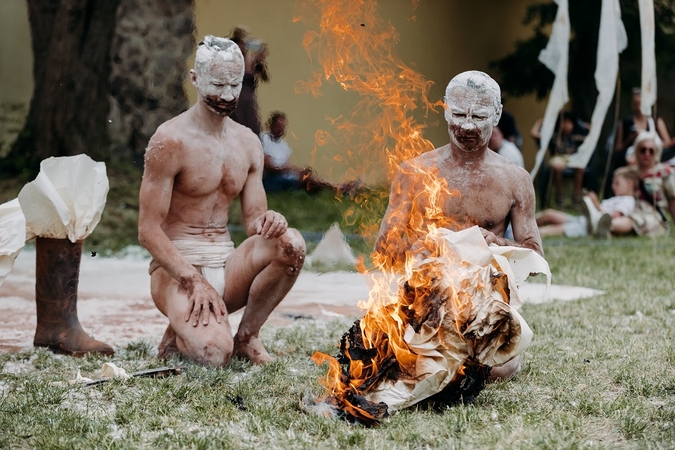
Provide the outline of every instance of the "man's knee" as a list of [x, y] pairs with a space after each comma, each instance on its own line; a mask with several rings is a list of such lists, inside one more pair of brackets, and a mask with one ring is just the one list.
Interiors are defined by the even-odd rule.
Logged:
[[184, 356], [200, 364], [216, 367], [225, 367], [229, 362], [233, 353], [233, 340], [231, 334], [215, 333], [196, 333], [182, 339], [182, 346], [179, 342], [179, 347]]
[[276, 254], [276, 260], [280, 263], [288, 267], [288, 275], [296, 275], [304, 265], [306, 250], [305, 242], [301, 234], [295, 229], [289, 228], [278, 240], [279, 245]]

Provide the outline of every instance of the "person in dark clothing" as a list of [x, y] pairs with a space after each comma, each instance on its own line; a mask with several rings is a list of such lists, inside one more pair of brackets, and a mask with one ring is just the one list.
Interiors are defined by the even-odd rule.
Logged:
[[[564, 111], [561, 116], [561, 120], [557, 123], [553, 135], [550, 140], [548, 148], [549, 154], [549, 164], [553, 179], [553, 185], [556, 197], [556, 209], [562, 209], [564, 201], [562, 185], [563, 172], [569, 168], [570, 156], [577, 152], [589, 132], [589, 127], [572, 113], [568, 111]], [[581, 204], [584, 173], [584, 168], [573, 168], [574, 174], [574, 181], [573, 204]], [[538, 119], [531, 131], [531, 135], [539, 145], [541, 137], [540, 130], [543, 119]]]
[[248, 31], [242, 27], [235, 27], [232, 31], [229, 38], [238, 45], [245, 59], [245, 71], [242, 84], [242, 88], [237, 108], [229, 117], [235, 121], [251, 129], [256, 135], [260, 135], [262, 129], [259, 108], [257, 98], [257, 88], [260, 81], [265, 82], [269, 82], [270, 78], [266, 63], [266, 58], [268, 54], [268, 46], [260, 40], [250, 36]]
[[[644, 115], [641, 110], [641, 89], [635, 86], [632, 91], [631, 110], [631, 115], [625, 117], [618, 123], [613, 151], [610, 155], [611, 161], [611, 171], [615, 170], [620, 167], [631, 165], [636, 163], [633, 143], [640, 132], [647, 131], [655, 133], [660, 142], [663, 149], [664, 161], [669, 159], [675, 155], [675, 148], [671, 139], [665, 123], [661, 117], [654, 118]], [[604, 192], [606, 196], [611, 195], [610, 184], [608, 181], [604, 188]]]
[[502, 115], [497, 126], [498, 126], [503, 135], [504, 139], [513, 143], [520, 149], [522, 148], [522, 137], [519, 129], [517, 126], [514, 116], [506, 110], [502, 110]]

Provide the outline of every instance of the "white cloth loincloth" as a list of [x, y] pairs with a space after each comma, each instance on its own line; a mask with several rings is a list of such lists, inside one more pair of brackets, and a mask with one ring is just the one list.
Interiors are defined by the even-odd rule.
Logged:
[[[206, 242], [194, 240], [173, 240], [172, 243], [183, 257], [200, 271], [205, 280], [212, 286], [221, 297], [224, 297], [225, 287], [225, 265], [229, 257], [235, 248], [234, 243], [230, 241], [224, 242]], [[153, 259], [150, 264], [149, 273], [152, 274], [160, 265], [157, 261]]]

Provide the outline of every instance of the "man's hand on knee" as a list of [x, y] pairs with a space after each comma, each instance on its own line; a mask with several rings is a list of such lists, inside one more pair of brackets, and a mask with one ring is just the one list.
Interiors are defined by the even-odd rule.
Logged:
[[223, 300], [218, 294], [213, 287], [200, 276], [193, 279], [184, 286], [187, 292], [189, 304], [185, 316], [185, 322], [192, 320], [192, 326], [195, 327], [200, 323], [200, 316], [202, 322], [205, 326], [209, 324], [209, 320], [210, 312], [213, 311], [217, 322], [221, 324], [223, 316], [227, 313], [225, 304]]
[[284, 234], [288, 228], [288, 224], [283, 215], [269, 209], [267, 212], [258, 218], [255, 226], [256, 234], [263, 236], [264, 239], [272, 239], [277, 238]]

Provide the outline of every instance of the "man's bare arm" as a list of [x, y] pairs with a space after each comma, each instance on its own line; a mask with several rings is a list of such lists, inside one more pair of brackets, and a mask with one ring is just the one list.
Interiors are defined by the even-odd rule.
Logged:
[[200, 315], [203, 315], [203, 323], [207, 326], [209, 319], [209, 304], [213, 305], [214, 313], [219, 323], [226, 311], [224, 303], [217, 295], [215, 291], [203, 278], [196, 268], [187, 262], [174, 246], [162, 228], [170, 207], [175, 178], [181, 169], [181, 159], [178, 154], [181, 144], [158, 132], [151, 140], [146, 152], [144, 173], [139, 196], [139, 242], [165, 270], [185, 288], [191, 305], [186, 312], [185, 320], [192, 318], [193, 327], [198, 324]]
[[264, 159], [262, 149], [260, 143], [257, 139], [250, 139], [245, 145], [249, 146], [245, 153], [251, 157], [252, 161], [247, 178], [240, 194], [241, 205], [243, 220], [247, 235], [251, 236], [256, 234], [261, 235], [266, 239], [276, 238], [282, 235], [287, 229], [288, 224], [285, 218], [280, 214], [276, 212], [267, 210], [267, 201], [262, 182], [262, 173], [264, 165]]
[[[515, 243], [516, 246], [529, 248], [544, 256], [543, 248], [535, 217], [536, 202], [534, 188], [529, 173], [522, 169], [516, 167], [517, 171], [514, 187], [515, 200], [511, 215], [511, 220]], [[498, 245], [515, 245], [507, 240], [506, 242]]]

